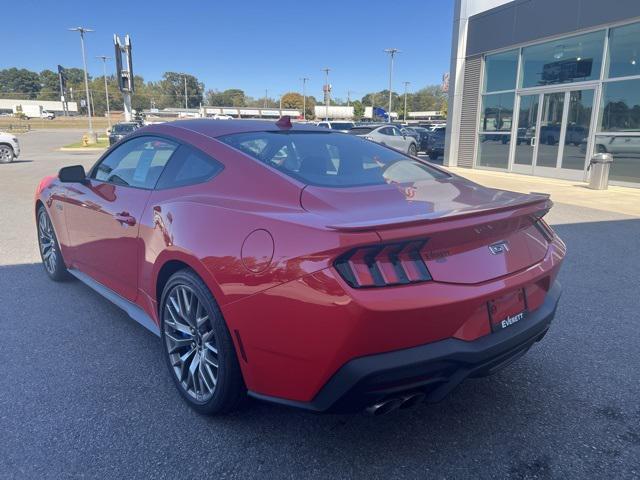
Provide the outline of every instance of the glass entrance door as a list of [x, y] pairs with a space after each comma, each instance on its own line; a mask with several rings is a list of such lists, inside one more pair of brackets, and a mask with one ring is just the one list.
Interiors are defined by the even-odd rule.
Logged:
[[543, 94], [542, 105], [542, 114], [538, 126], [538, 148], [536, 157], [535, 168], [540, 169], [539, 167], [556, 168], [558, 160], [563, 122], [565, 92], [556, 92]]
[[567, 123], [566, 131], [564, 141], [564, 148], [561, 160], [560, 167], [564, 169], [582, 172], [585, 166], [590, 129], [593, 110], [594, 96], [594, 90], [578, 90], [569, 92], [569, 103], [566, 123]]
[[593, 115], [594, 89], [585, 89], [528, 94], [520, 96], [516, 143], [514, 150], [512, 167], [513, 171], [538, 175], [579, 180], [583, 178], [588, 150], [588, 143]]

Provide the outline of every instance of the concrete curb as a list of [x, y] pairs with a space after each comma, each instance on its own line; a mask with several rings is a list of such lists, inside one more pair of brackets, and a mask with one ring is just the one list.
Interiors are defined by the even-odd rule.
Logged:
[[107, 147], [76, 147], [70, 148], [66, 147], [62, 147], [58, 149], [58, 151], [67, 152], [96, 152], [105, 151]]

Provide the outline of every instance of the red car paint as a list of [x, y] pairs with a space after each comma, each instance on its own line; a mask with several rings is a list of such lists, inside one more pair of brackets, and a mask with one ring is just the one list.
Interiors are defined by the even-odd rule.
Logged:
[[[487, 189], [454, 175], [442, 180], [341, 189], [306, 185], [264, 165], [216, 139], [221, 135], [283, 128], [272, 123], [233, 121], [183, 121], [140, 128], [133, 136], [160, 135], [196, 147], [225, 165], [221, 173], [206, 183], [165, 190], [142, 190], [89, 180], [82, 184], [66, 184], [48, 176], [37, 189], [36, 200], [43, 203], [51, 216], [67, 267], [82, 271], [144, 310], [158, 324], [159, 276], [165, 264], [177, 261], [189, 266], [204, 280], [219, 304], [233, 338], [247, 389], [258, 394], [303, 402], [311, 401], [337, 370], [354, 358], [413, 347], [449, 338], [471, 341], [492, 334], [487, 303], [507, 293], [525, 289], [531, 312], [541, 305], [557, 274], [566, 250], [559, 237], [548, 238], [532, 223], [552, 206], [546, 197]], [[420, 252], [434, 280], [428, 282], [377, 288], [351, 288], [332, 265], [341, 254], [358, 247], [411, 239], [429, 239]], [[487, 246], [506, 239], [510, 249], [505, 255], [492, 255]]]

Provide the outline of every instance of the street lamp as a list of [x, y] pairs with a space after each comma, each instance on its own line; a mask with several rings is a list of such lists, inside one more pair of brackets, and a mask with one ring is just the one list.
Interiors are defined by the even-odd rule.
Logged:
[[389, 74], [389, 100], [388, 121], [390, 124], [391, 120], [392, 98], [392, 82], [393, 66], [393, 62], [395, 54], [400, 52], [400, 50], [393, 48], [388, 48], [383, 50], [390, 55]]
[[350, 106], [350, 102], [351, 94], [357, 92], [351, 91], [353, 90], [348, 90], [347, 93], [347, 106]]
[[412, 82], [406, 81], [404, 83], [405, 88], [404, 93], [404, 121], [406, 124], [407, 108], [407, 89], [408, 85]]
[[95, 58], [101, 59], [103, 62], [104, 81], [105, 89], [106, 104], [108, 124], [108, 128], [111, 129], [110, 111], [110, 107], [108, 91], [107, 83], [106, 68], [106, 61], [112, 57], [104, 56], [103, 54], [102, 56], [98, 56]]
[[75, 27], [67, 29], [70, 31], [76, 31], [80, 33], [81, 45], [82, 56], [83, 60], [84, 72], [84, 76], [86, 95], [88, 116], [89, 120], [89, 130], [88, 135], [93, 142], [95, 143], [97, 140], [96, 136], [93, 130], [92, 117], [92, 113], [89, 93], [89, 89], [87, 67], [85, 50], [84, 39], [84, 34], [90, 32], [94, 30], [83, 27]]
[[188, 104], [187, 85], [187, 78], [186, 74], [183, 76], [184, 80], [184, 88], [185, 106], [185, 110], [188, 110]]
[[306, 120], [306, 82], [310, 79], [307, 77], [303, 77], [302, 79], [301, 77], [302, 83], [303, 103], [303, 120]]
[[328, 112], [330, 101], [330, 93], [329, 78], [329, 74], [330, 68], [326, 67], [322, 69], [325, 73], [325, 85], [324, 89], [325, 97], [325, 121], [328, 121]]
[[264, 108], [267, 108], [268, 90], [269, 89], [265, 89], [264, 106]]

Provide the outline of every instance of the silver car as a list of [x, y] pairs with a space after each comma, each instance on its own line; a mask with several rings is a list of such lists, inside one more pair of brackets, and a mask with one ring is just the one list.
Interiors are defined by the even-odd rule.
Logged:
[[382, 125], [362, 125], [352, 128], [348, 133], [360, 136], [373, 141], [396, 149], [407, 153], [410, 155], [416, 155], [418, 150], [415, 138], [403, 134], [399, 128], [393, 125], [384, 124]]

